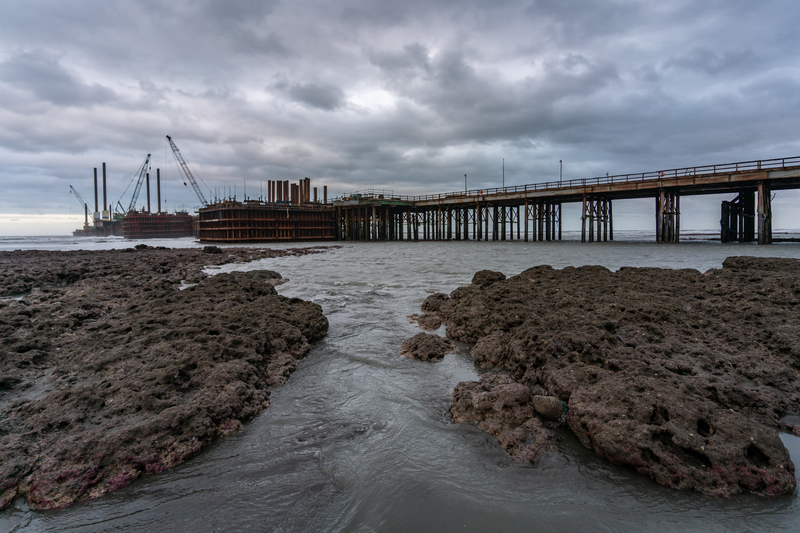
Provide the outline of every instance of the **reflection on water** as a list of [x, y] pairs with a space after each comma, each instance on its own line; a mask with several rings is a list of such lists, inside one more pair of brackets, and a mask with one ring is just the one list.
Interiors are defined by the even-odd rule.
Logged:
[[[22, 507], [0, 514], [0, 530], [37, 531], [203, 531], [226, 530], [290, 531], [690, 531], [798, 530], [800, 510], [796, 495], [773, 499], [743, 496], [723, 500], [664, 488], [629, 469], [613, 466], [583, 447], [565, 431], [558, 451], [532, 466], [513, 464], [495, 441], [473, 427], [451, 424], [448, 413], [451, 391], [457, 382], [477, 378], [477, 371], [467, 353], [448, 354], [440, 364], [424, 363], [397, 357], [402, 341], [420, 331], [408, 319], [431, 290], [446, 292], [469, 282], [475, 271], [486, 268], [512, 275], [541, 263], [560, 268], [571, 265], [640, 266], [706, 269], [719, 267], [727, 255], [800, 256], [800, 247], [787, 245], [766, 247], [697, 243], [662, 245], [638, 242], [593, 244], [504, 242], [500, 243], [455, 242], [451, 243], [352, 243], [324, 254], [266, 259], [254, 264], [228, 265], [219, 270], [262, 268], [278, 271], [291, 281], [276, 288], [281, 294], [313, 300], [321, 305], [330, 323], [329, 335], [313, 349], [284, 387], [272, 391], [272, 406], [248, 424], [244, 430], [212, 445], [200, 456], [163, 474], [147, 477], [120, 491], [64, 510], [34, 513]], [[782, 435], [796, 463], [800, 463], [800, 438]]]

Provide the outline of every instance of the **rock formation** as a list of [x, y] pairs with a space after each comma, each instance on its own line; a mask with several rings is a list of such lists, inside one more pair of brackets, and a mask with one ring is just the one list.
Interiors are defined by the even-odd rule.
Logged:
[[[800, 323], [800, 261], [785, 259], [728, 258], [723, 268], [708, 271], [625, 268], [615, 272], [596, 266], [555, 270], [547, 266], [534, 267], [510, 278], [486, 271], [477, 274], [472, 285], [426, 298], [421, 309], [444, 319], [448, 338], [475, 345], [470, 352], [479, 366], [505, 371], [522, 389], [514, 388], [514, 402], [500, 402], [509, 414], [497, 414], [499, 403], [486, 402], [478, 395], [495, 391], [497, 383], [459, 384], [454, 394], [452, 413], [455, 421], [472, 420], [499, 439], [515, 458], [535, 458], [539, 453], [528, 449], [521, 453], [499, 436], [521, 426], [523, 417], [536, 412], [534, 399], [543, 394], [566, 403], [566, 425], [584, 445], [614, 463], [630, 466], [666, 486], [725, 496], [745, 491], [765, 495], [787, 494], [795, 489], [794, 466], [778, 435], [778, 428], [800, 433], [800, 429], [782, 422], [783, 416], [800, 414], [800, 340], [796, 324]], [[558, 406], [551, 400], [537, 400], [551, 403], [533, 418], [554, 418]], [[547, 438], [532, 439], [543, 452], [552, 444]], [[509, 418], [501, 426], [486, 420]], [[529, 394], [532, 406], [522, 405]], [[531, 435], [543, 435], [535, 426]]]
[[450, 341], [435, 334], [419, 333], [413, 337], [404, 341], [401, 347], [400, 356], [425, 361], [434, 361], [442, 359], [445, 354], [456, 351], [456, 346]]
[[[4, 294], [33, 291], [21, 300], [0, 299], [0, 510], [21, 495], [31, 507], [41, 509], [62, 507], [125, 486], [143, 474], [161, 472], [200, 452], [211, 440], [229, 434], [269, 405], [269, 388], [283, 383], [313, 342], [326, 335], [328, 324], [317, 304], [279, 296], [271, 284], [281, 275], [271, 271], [236, 272], [208, 277], [200, 270], [206, 265], [239, 262], [287, 253], [262, 249], [170, 250], [139, 247], [135, 250], [88, 252], [0, 252], [0, 289]], [[198, 285], [179, 290], [182, 280], [191, 281]]]

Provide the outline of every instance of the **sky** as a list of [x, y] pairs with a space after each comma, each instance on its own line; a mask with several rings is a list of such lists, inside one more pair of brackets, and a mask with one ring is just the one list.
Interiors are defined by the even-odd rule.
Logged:
[[[174, 0], [166, 1], [0, 0], [0, 235], [66, 234], [83, 225], [84, 212], [69, 185], [93, 205], [93, 169], [107, 163], [109, 204], [130, 205], [134, 177], [149, 152], [152, 170], [161, 168], [163, 209], [195, 209], [200, 203], [177, 167], [165, 137], [170, 134], [209, 197], [246, 194], [256, 198], [267, 181], [311, 178], [313, 187], [327, 185], [330, 197], [370, 188], [412, 195], [462, 190], [466, 173], [470, 189], [558, 180], [561, 160], [565, 179], [800, 155], [797, 120], [800, 115], [800, 5], [794, 0], [693, 0], [689, 1], [585, 0], [407, 0], [403, 2], [370, 0]], [[687, 198], [682, 204], [682, 228], [718, 228], [721, 196]], [[652, 200], [615, 204], [615, 230], [655, 226]], [[800, 228], [799, 192], [779, 191], [773, 202], [775, 228]], [[565, 208], [565, 229], [579, 227], [578, 211]], [[142, 191], [137, 208], [147, 203]]]

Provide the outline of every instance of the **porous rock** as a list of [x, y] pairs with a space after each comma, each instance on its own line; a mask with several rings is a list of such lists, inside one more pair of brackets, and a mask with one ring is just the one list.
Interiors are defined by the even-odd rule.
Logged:
[[506, 276], [500, 272], [488, 270], [481, 270], [474, 275], [472, 280], [472, 284], [477, 286], [484, 287], [491, 285], [496, 282], [505, 280]]
[[425, 361], [435, 361], [443, 358], [445, 354], [456, 351], [456, 346], [449, 340], [434, 334], [426, 333], [422, 332], [403, 342], [400, 352], [400, 356]]
[[[0, 510], [21, 496], [35, 509], [59, 508], [127, 485], [141, 475], [161, 472], [201, 452], [212, 440], [240, 429], [244, 423], [269, 405], [270, 388], [283, 383], [313, 342], [325, 336], [328, 325], [319, 305], [278, 295], [270, 282], [281, 275], [272, 271], [235, 272], [208, 277], [196, 275], [205, 266], [294, 253], [264, 249], [228, 248], [225, 254], [209, 254], [199, 250], [170, 250], [141, 246], [130, 251], [56, 252], [0, 252], [0, 292], [32, 291], [21, 300], [0, 300]], [[183, 279], [194, 280], [198, 285], [179, 291]]]
[[427, 330], [435, 330], [440, 328], [442, 324], [442, 320], [438, 316], [426, 313], [416, 318], [417, 323], [422, 329]]
[[553, 435], [544, 428], [541, 422], [535, 415], [532, 399], [531, 389], [503, 374], [484, 374], [478, 382], [462, 382], [457, 385], [453, 393], [453, 399], [450, 410], [454, 423], [474, 423], [482, 430], [496, 439], [512, 458], [521, 462], [535, 462], [541, 454], [554, 450]]
[[778, 429], [792, 429], [780, 419], [800, 414], [800, 341], [796, 324], [800, 322], [800, 261], [790, 259], [728, 258], [722, 268], [704, 272], [647, 268], [622, 268], [616, 272], [596, 266], [556, 270], [548, 266], [533, 267], [516, 276], [484, 286], [475, 284], [454, 290], [448, 299], [441, 299], [437, 314], [444, 320], [448, 338], [474, 344], [471, 353], [480, 366], [505, 370], [518, 383], [567, 403], [567, 426], [584, 445], [614, 463], [631, 466], [665, 486], [726, 496], [740, 492], [768, 495], [787, 494], [795, 490], [794, 466], [778, 435]]
[[434, 293], [427, 297], [423, 302], [421, 306], [422, 311], [426, 313], [435, 313], [439, 311], [442, 304], [450, 299], [449, 295], [442, 293]]
[[554, 396], [541, 396], [537, 395], [532, 398], [532, 401], [535, 413], [540, 417], [551, 422], [556, 422], [562, 419], [566, 414], [566, 403]]

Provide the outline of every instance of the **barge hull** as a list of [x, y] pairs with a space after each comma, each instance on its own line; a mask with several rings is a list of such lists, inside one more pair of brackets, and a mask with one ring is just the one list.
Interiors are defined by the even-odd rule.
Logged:
[[122, 219], [122, 235], [127, 239], [169, 238], [190, 237], [194, 235], [192, 216], [187, 213], [165, 214], [167, 213], [152, 214], [145, 212], [143, 213], [130, 213]]
[[217, 243], [253, 243], [319, 241], [336, 240], [336, 226], [335, 211], [332, 205], [310, 203], [297, 205], [288, 202], [234, 201], [223, 201], [199, 209], [198, 230], [197, 237], [200, 242]]

